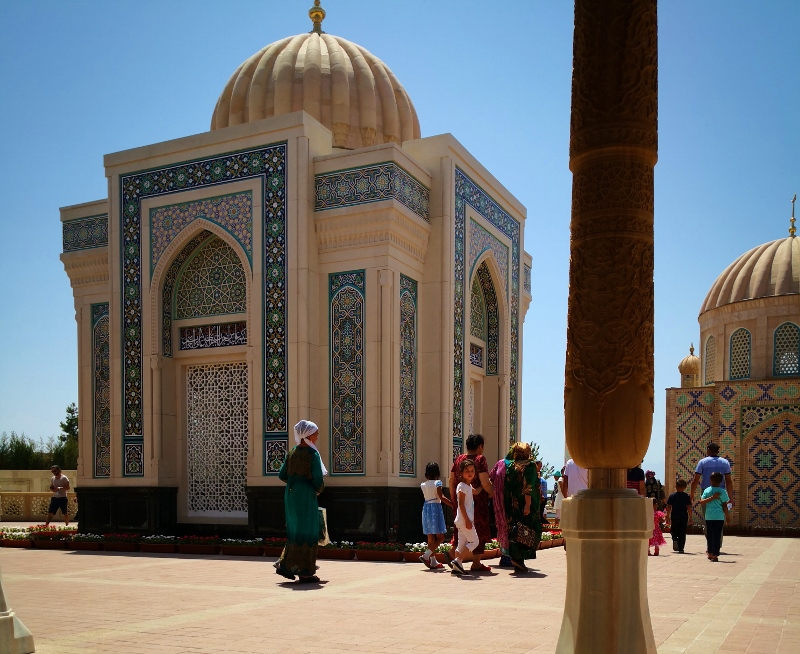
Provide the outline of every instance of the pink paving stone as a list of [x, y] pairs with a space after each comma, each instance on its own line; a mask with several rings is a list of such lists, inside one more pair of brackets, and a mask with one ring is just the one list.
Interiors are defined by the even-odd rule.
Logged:
[[[270, 559], [253, 559], [9, 549], [2, 548], [0, 558], [7, 599], [34, 635], [38, 654], [63, 654], [103, 652], [160, 654], [250, 652], [299, 653], [462, 652], [463, 624], [468, 624], [472, 633], [486, 634], [483, 642], [493, 642], [502, 628], [505, 652], [552, 652], [558, 639], [566, 578], [565, 553], [559, 548], [540, 552], [532, 575], [520, 578], [503, 569], [463, 579], [408, 563], [376, 563], [353, 561], [320, 561], [321, 586], [298, 586], [275, 576]], [[800, 540], [785, 540], [774, 550], [777, 539], [725, 537], [723, 563], [713, 564], [705, 560], [703, 538], [691, 536], [684, 556], [664, 550], [661, 556], [648, 558], [648, 591], [655, 638], [660, 651], [725, 652], [797, 652], [800, 639]], [[744, 594], [751, 598], [746, 605], [733, 607], [736, 621], [729, 626], [700, 618], [718, 603]], [[766, 580], [759, 587], [737, 586], [737, 575], [750, 573], [775, 551]], [[503, 617], [518, 611], [526, 618], [518, 626]], [[54, 587], [64, 602], [52, 602]]]

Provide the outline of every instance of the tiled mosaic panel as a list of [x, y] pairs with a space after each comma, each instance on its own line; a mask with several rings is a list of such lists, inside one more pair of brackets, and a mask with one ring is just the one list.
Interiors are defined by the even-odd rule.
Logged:
[[531, 267], [526, 264], [523, 264], [523, 286], [526, 291], [530, 294], [532, 289], [531, 274], [532, 272]]
[[142, 442], [137, 443], [124, 443], [124, 452], [123, 469], [126, 476], [144, 476], [144, 446]]
[[463, 438], [453, 439], [453, 446], [452, 450], [453, 462], [463, 453]]
[[155, 208], [150, 210], [151, 252], [150, 271], [151, 277], [162, 255], [179, 233], [196, 219], [201, 218], [217, 224], [226, 229], [242, 246], [250, 261], [252, 261], [252, 192], [246, 192]]
[[486, 375], [497, 375], [499, 366], [499, 335], [500, 327], [498, 303], [494, 286], [488, 266], [483, 262], [478, 268], [476, 275], [480, 283], [483, 296], [485, 300], [487, 329], [486, 330]]
[[[677, 405], [676, 426], [676, 459], [675, 480], [666, 480], [670, 492], [674, 492], [674, 482], [681, 478], [691, 483], [698, 461], [706, 456], [707, 444], [714, 439], [714, 395], [709, 389], [678, 392], [676, 400]], [[694, 507], [694, 517], [696, 521], [701, 521], [702, 517], [698, 507]]]
[[470, 298], [470, 335], [481, 340], [486, 340], [486, 334], [485, 307], [483, 299], [483, 295], [477, 274], [473, 279]]
[[774, 338], [774, 350], [773, 375], [778, 376], [796, 376], [800, 375], [800, 327], [792, 323], [784, 323], [775, 329]]
[[706, 341], [704, 362], [704, 384], [708, 385], [715, 383], [716, 357], [716, 340], [714, 336], [710, 336]]
[[469, 406], [468, 433], [470, 434], [475, 434], [475, 382], [470, 378], [469, 385]]
[[483, 368], [483, 348], [473, 343], [470, 343], [470, 362], [471, 364], [480, 368]]
[[520, 225], [462, 171], [456, 167], [455, 180], [455, 206], [456, 210], [455, 229], [454, 275], [455, 279], [454, 306], [454, 330], [453, 353], [454, 359], [453, 414], [453, 431], [454, 443], [461, 443], [463, 439], [464, 415], [465, 316], [466, 262], [465, 234], [466, 230], [466, 206], [470, 205], [476, 212], [511, 240], [511, 289], [509, 294], [511, 339], [509, 387], [510, 397], [510, 424], [509, 441], [518, 440], [519, 291], [520, 285]]
[[110, 454], [110, 350], [109, 303], [92, 304], [91, 310], [92, 314], [93, 395], [93, 431], [94, 453], [94, 477], [109, 477], [111, 473]]
[[185, 319], [246, 312], [246, 276], [240, 260], [231, 247], [219, 237], [215, 237], [207, 242], [192, 258], [181, 274], [177, 284], [175, 295], [175, 319]]
[[322, 174], [315, 176], [315, 211], [362, 204], [395, 198], [424, 220], [429, 221], [429, 209], [430, 193], [428, 189], [399, 166], [390, 162], [365, 167]]
[[417, 340], [417, 282], [401, 274], [400, 279], [400, 431], [399, 474], [412, 476], [416, 474], [415, 458], [416, 444], [416, 380]]
[[285, 438], [280, 439], [270, 438], [265, 438], [264, 443], [264, 475], [277, 475], [288, 453], [288, 440]]
[[108, 242], [108, 214], [101, 215], [62, 222], [62, 242], [63, 252], [68, 252], [85, 249], [107, 246]]
[[746, 379], [750, 377], [751, 354], [751, 335], [749, 331], [741, 327], [733, 333], [730, 340], [730, 373], [729, 378], [733, 380]]
[[210, 238], [214, 236], [212, 232], [203, 230], [191, 239], [181, 250], [172, 262], [165, 275], [164, 279], [162, 297], [162, 344], [163, 356], [172, 357], [172, 321], [174, 289], [178, 274], [184, 264], [194, 252], [198, 248]]
[[286, 434], [288, 430], [286, 363], [287, 346], [286, 317], [286, 143], [174, 165], [121, 177], [120, 209], [122, 220], [121, 272], [123, 357], [123, 434], [126, 439], [143, 440], [142, 397], [142, 339], [141, 201], [146, 198], [192, 189], [209, 187], [236, 180], [258, 178], [263, 181], [264, 269], [263, 289], [264, 295], [264, 432]]
[[[747, 525], [759, 528], [800, 528], [800, 405], [771, 407], [766, 411], [758, 411], [761, 407], [742, 407], [743, 423], [745, 419], [757, 421], [748, 431], [743, 428], [743, 436], [746, 449]], [[758, 421], [757, 416], [764, 416]]]
[[357, 271], [329, 275], [330, 305], [331, 409], [331, 428], [332, 474], [365, 474], [364, 441], [364, 366], [365, 271]]
[[247, 345], [247, 325], [245, 321], [238, 322], [188, 327], [181, 327], [180, 332], [180, 350], [192, 350], [240, 345]]
[[248, 372], [246, 362], [230, 363], [187, 367], [187, 450], [188, 510], [193, 513], [241, 513], [247, 511], [246, 476], [248, 445]]
[[477, 261], [484, 252], [489, 251], [493, 253], [498, 266], [503, 284], [503, 288], [506, 298], [508, 295], [508, 247], [481, 226], [475, 220], [470, 220], [469, 230], [470, 256], [470, 274], [474, 273], [474, 268]]

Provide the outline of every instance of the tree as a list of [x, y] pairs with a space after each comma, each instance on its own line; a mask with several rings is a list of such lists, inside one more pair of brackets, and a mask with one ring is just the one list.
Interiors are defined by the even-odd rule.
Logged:
[[59, 437], [60, 443], [66, 443], [70, 441], [78, 442], [78, 410], [76, 405], [73, 401], [66, 409], [66, 419], [60, 425], [62, 432]]

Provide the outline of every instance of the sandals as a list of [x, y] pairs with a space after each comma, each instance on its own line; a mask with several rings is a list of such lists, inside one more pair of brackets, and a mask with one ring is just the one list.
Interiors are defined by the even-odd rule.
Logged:
[[299, 577], [297, 583], [303, 584], [312, 583], [319, 583], [320, 581], [319, 577], [315, 575], [307, 577]]

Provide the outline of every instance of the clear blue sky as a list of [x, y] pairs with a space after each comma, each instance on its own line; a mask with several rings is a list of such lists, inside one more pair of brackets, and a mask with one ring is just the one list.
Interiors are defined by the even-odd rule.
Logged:
[[[58, 257], [62, 247], [58, 207], [106, 197], [103, 154], [206, 131], [219, 93], [238, 64], [271, 41], [311, 29], [306, 13], [312, 0], [36, 2], [0, 2], [0, 123], [3, 127], [0, 186], [2, 238], [0, 266], [0, 432], [15, 430], [36, 437], [56, 434], [66, 405], [77, 398], [76, 335], [71, 289]], [[800, 38], [800, 1], [662, 0], [660, 7], [660, 144], [656, 178], [656, 405], [652, 442], [644, 465], [663, 472], [665, 426], [664, 388], [678, 384], [677, 363], [698, 338], [697, 312], [714, 279], [735, 258], [751, 247], [786, 235], [792, 194], [800, 189]], [[565, 0], [478, 2], [326, 0], [325, 30], [363, 45], [392, 68], [415, 102], [424, 137], [450, 131], [529, 209], [525, 244], [534, 261], [533, 301], [524, 326], [523, 437], [541, 443], [545, 460], [560, 464], [563, 451], [563, 391], [571, 184], [568, 155], [573, 5]]]

